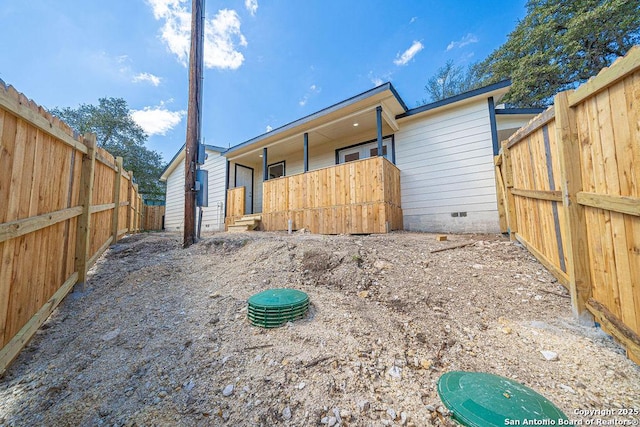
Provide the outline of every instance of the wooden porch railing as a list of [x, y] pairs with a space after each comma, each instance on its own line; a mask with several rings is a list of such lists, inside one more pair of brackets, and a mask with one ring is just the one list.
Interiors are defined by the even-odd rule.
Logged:
[[292, 220], [292, 229], [306, 229], [313, 233], [326, 234], [354, 234], [385, 233], [389, 231], [403, 228], [400, 191], [400, 172], [397, 167], [383, 157], [376, 157], [325, 168], [301, 174], [270, 180], [263, 183], [263, 198], [262, 221], [266, 231], [288, 230], [288, 220]]

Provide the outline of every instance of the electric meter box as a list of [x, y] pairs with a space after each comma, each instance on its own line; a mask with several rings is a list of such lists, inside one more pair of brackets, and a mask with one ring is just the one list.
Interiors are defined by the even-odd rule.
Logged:
[[196, 205], [199, 207], [208, 207], [208, 170], [197, 169], [196, 172]]

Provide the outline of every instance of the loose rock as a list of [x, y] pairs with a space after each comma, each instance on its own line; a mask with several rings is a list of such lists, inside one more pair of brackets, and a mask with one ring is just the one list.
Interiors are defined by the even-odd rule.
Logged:
[[227, 397], [231, 395], [232, 394], [234, 390], [234, 386], [233, 384], [229, 384], [222, 390], [223, 396]]
[[120, 335], [121, 331], [119, 328], [117, 329], [116, 329], [104, 334], [101, 338], [103, 341], [107, 342], [112, 340], [116, 338]]
[[[491, 372], [507, 376], [536, 389], [577, 420], [576, 408], [640, 407], [640, 371], [612, 339], [590, 324], [586, 327], [573, 319], [569, 298], [547, 297], [546, 291], [558, 283], [529, 253], [499, 235], [464, 236], [464, 241], [484, 243], [431, 254], [442, 245], [427, 233], [394, 232], [384, 235], [338, 236], [257, 232], [238, 234], [214, 233], [184, 251], [179, 233], [142, 233], [119, 240], [117, 250], [108, 250], [88, 274], [87, 291], [81, 298], [63, 300], [47, 321], [48, 327], [37, 334], [0, 379], [0, 425], [58, 425], [72, 419], [100, 425], [296, 425], [312, 425], [324, 419], [323, 426], [395, 425], [451, 427], [453, 422], [442, 408], [438, 413], [437, 381], [445, 371], [460, 370]], [[309, 295], [310, 306], [304, 317], [284, 327], [269, 329], [252, 326], [247, 319], [247, 299], [259, 291], [278, 287], [300, 289]], [[538, 352], [542, 349], [563, 355], [558, 362], [549, 362]], [[450, 240], [462, 241], [462, 237], [451, 235]], [[395, 411], [394, 421], [386, 410]]]

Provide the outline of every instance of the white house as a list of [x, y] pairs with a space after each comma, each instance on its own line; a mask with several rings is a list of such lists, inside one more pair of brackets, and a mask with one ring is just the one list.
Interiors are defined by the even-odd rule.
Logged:
[[[226, 159], [220, 155], [226, 150], [220, 147], [205, 145], [205, 151], [208, 156], [201, 168], [208, 170], [208, 207], [203, 207], [202, 226], [202, 232], [213, 231], [224, 231], [224, 222], [226, 183], [226, 169], [227, 163]], [[166, 204], [164, 225], [166, 230], [182, 230], [184, 225], [185, 163], [185, 145], [172, 159], [161, 175], [160, 180], [166, 182]]]
[[[290, 221], [293, 229], [306, 228], [317, 233], [375, 233], [398, 229], [435, 232], [500, 232], [493, 159], [501, 142], [542, 110], [536, 109], [507, 109], [497, 105], [509, 88], [510, 82], [504, 81], [410, 110], [389, 82], [225, 150], [215, 147], [217, 157], [212, 156], [204, 166], [209, 170], [209, 199], [222, 202], [225, 189], [234, 206], [235, 212], [222, 211], [229, 225], [243, 214], [261, 214], [264, 230], [286, 230]], [[182, 221], [169, 218], [170, 211], [178, 213], [183, 200], [179, 181], [183, 179], [183, 172], [173, 165], [175, 158], [162, 176], [167, 182], [167, 228], [177, 229]], [[238, 212], [235, 191], [242, 187], [242, 206]]]
[[507, 138], [542, 110], [538, 109], [508, 109], [494, 107], [509, 88], [507, 81], [409, 110], [396, 117], [399, 129], [395, 134], [396, 146], [396, 166], [401, 170], [401, 188], [404, 229], [409, 230], [441, 232], [499, 232], [499, 225], [493, 157], [498, 153], [499, 143]]

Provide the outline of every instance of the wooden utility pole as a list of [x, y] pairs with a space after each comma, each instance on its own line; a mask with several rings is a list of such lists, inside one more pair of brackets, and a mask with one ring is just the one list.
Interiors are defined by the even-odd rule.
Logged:
[[196, 162], [201, 130], [203, 60], [204, 30], [204, 0], [192, 0], [192, 16], [189, 70], [189, 94], [187, 127], [185, 149], [185, 199], [183, 248], [188, 247], [195, 242], [196, 236], [195, 224], [196, 200], [196, 192], [195, 188], [196, 178]]

